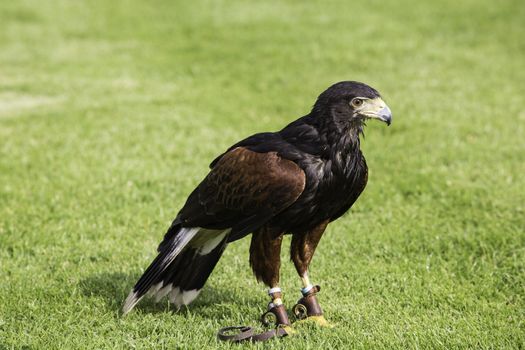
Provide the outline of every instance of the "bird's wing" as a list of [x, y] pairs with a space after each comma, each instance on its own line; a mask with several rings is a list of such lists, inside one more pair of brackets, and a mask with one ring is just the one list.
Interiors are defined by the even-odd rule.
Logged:
[[213, 229], [232, 229], [232, 237], [239, 238], [251, 232], [296, 201], [303, 191], [306, 179], [304, 171], [294, 162], [280, 157], [276, 152], [260, 153], [251, 151], [243, 147], [238, 147], [223, 155], [217, 162], [209, 174], [193, 192], [180, 212], [178, 217], [186, 227], [203, 227]]
[[160, 298], [168, 294], [171, 300], [178, 306], [189, 304], [197, 295], [225, 249], [227, 243], [240, 238], [255, 230], [296, 201], [303, 191], [305, 184], [305, 173], [295, 162], [280, 157], [276, 152], [258, 153], [243, 147], [237, 147], [225, 153], [217, 162], [208, 175], [192, 193], [167, 232], [158, 248], [159, 253], [132, 290], [123, 307], [124, 314], [129, 312], [148, 291]]

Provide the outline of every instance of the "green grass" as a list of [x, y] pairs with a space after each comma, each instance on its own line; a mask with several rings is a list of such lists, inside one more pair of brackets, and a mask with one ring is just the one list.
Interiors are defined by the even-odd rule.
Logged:
[[[118, 312], [128, 291], [155, 254], [157, 243], [192, 189], [206, 173], [209, 162], [233, 142], [258, 131], [276, 130], [308, 111], [316, 96], [329, 85], [340, 80], [363, 80], [381, 91], [395, 115], [392, 127], [370, 122], [363, 145], [370, 171], [369, 186], [349, 214], [330, 226], [312, 263], [311, 278], [323, 288], [319, 298], [329, 320], [338, 326], [330, 330], [302, 327], [299, 335], [253, 347], [297, 349], [345, 348], [396, 349], [525, 348], [525, 28], [525, 9], [520, 1], [456, 1], [284, 2], [191, 1], [187, 2], [101, 1], [2, 1], [0, 9], [0, 349], [205, 348], [241, 348], [217, 342], [215, 333], [221, 326], [256, 323], [268, 300], [264, 286], [255, 282], [248, 265], [248, 239], [230, 245], [200, 297], [189, 309], [177, 313], [167, 304], [143, 303], [125, 319]], [[283, 250], [282, 285], [289, 308], [299, 296], [300, 282], [286, 256], [287, 248]]]

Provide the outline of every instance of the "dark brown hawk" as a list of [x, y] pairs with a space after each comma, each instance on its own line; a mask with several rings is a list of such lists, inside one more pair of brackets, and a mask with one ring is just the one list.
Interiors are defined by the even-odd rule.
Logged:
[[[291, 258], [303, 283], [303, 296], [314, 296], [318, 288], [311, 285], [308, 276], [308, 268], [317, 245], [327, 225], [347, 212], [365, 188], [368, 176], [367, 165], [360, 149], [360, 139], [366, 119], [376, 119], [391, 124], [391, 112], [376, 90], [360, 82], [344, 81], [333, 85], [319, 96], [311, 112], [288, 125], [280, 131], [255, 134], [235, 144], [211, 163], [211, 171], [190, 195], [168, 230], [158, 248], [159, 253], [132, 290], [123, 307], [124, 314], [129, 312], [143, 296], [149, 293], [159, 300], [165, 296], [178, 307], [191, 303], [198, 295], [228, 244], [251, 234], [250, 263], [256, 278], [268, 285], [272, 299], [269, 309], [283, 305], [279, 287], [280, 251], [283, 234], [292, 234]], [[320, 310], [308, 310], [308, 316], [321, 314]]]

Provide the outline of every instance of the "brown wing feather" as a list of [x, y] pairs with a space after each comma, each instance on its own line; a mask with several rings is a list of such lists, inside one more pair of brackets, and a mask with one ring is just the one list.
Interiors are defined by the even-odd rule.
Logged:
[[305, 173], [296, 163], [279, 157], [276, 152], [262, 153], [254, 152], [242, 147], [238, 147], [227, 153], [220, 159], [208, 175], [189, 197], [179, 216], [185, 226], [198, 226], [210, 228], [226, 228], [233, 227], [237, 234], [247, 234], [263, 224], [275, 215], [295, 202], [305, 188]]

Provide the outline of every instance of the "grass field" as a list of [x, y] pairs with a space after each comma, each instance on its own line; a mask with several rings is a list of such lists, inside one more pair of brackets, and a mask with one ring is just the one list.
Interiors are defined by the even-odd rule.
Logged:
[[[298, 336], [251, 347], [297, 349], [348, 348], [525, 349], [525, 8], [521, 1], [463, 1], [279, 2], [193, 1], [189, 2], [99, 1], [1, 1], [0, 9], [0, 349], [110, 349], [241, 348], [218, 342], [214, 336], [219, 327], [240, 324], [255, 325], [267, 302], [265, 287], [255, 282], [248, 265], [248, 239], [230, 245], [198, 300], [187, 309], [177, 313], [166, 303], [145, 302], [123, 319], [119, 310], [129, 290], [155, 254], [156, 245], [187, 196], [206, 173], [210, 161], [232, 143], [255, 132], [274, 130], [307, 113], [318, 93], [339, 80], [361, 80], [379, 89], [394, 112], [393, 126], [370, 122], [362, 145], [370, 170], [369, 186], [349, 214], [330, 226], [313, 261], [311, 278], [323, 288], [319, 299], [335, 329], [321, 329], [303, 325]], [[282, 285], [289, 308], [298, 300], [300, 282], [286, 254], [283, 248]]]

